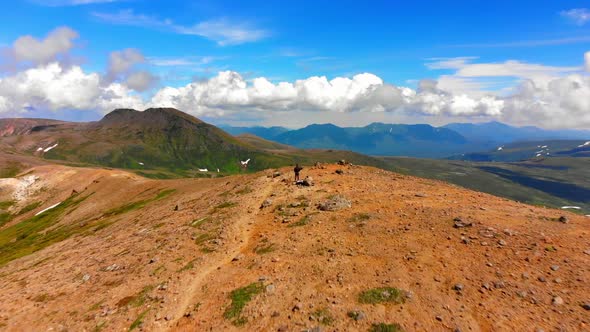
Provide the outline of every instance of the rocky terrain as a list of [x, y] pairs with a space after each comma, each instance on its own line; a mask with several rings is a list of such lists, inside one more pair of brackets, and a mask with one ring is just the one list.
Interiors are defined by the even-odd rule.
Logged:
[[331, 164], [304, 168], [302, 174], [312, 186], [294, 186], [290, 168], [210, 179], [151, 180], [120, 170], [45, 165], [35, 166], [11, 178], [0, 179], [0, 205], [4, 218], [0, 228], [0, 281], [3, 289], [0, 304], [0, 330], [13, 331], [221, 331], [574, 331], [590, 329], [590, 268], [589, 218], [567, 212], [527, 205], [436, 181], [402, 175], [370, 167]]

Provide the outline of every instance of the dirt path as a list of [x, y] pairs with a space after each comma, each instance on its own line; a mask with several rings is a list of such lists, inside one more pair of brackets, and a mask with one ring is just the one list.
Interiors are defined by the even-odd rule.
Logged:
[[185, 289], [172, 315], [172, 319], [167, 329], [171, 331], [175, 330], [179, 321], [184, 315], [187, 309], [194, 300], [196, 293], [207, 280], [211, 273], [232, 262], [233, 259], [249, 246], [250, 237], [253, 227], [249, 227], [254, 224], [260, 211], [259, 206], [263, 199], [269, 196], [276, 184], [266, 180], [266, 176], [256, 179], [257, 196], [241, 201], [239, 205], [239, 210], [248, 212], [246, 213], [240, 213], [237, 219], [235, 219], [231, 225], [231, 229], [228, 233], [232, 241], [228, 243], [223, 253], [209, 259], [208, 262], [200, 267], [199, 272], [191, 281], [190, 285]]

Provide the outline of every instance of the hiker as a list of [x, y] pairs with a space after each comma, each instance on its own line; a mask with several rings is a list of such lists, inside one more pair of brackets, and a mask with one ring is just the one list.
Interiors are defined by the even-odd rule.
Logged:
[[297, 183], [300, 179], [299, 174], [300, 172], [303, 168], [297, 163], [294, 169], [295, 177], [295, 182]]

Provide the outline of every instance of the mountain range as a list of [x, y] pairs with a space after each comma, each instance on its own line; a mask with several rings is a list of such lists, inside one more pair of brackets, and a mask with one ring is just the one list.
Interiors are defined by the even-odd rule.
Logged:
[[224, 130], [233, 135], [247, 133], [259, 136], [266, 139], [301, 148], [316, 148], [349, 150], [368, 155], [421, 157], [426, 158], [442, 158], [469, 153], [485, 151], [496, 148], [500, 145], [520, 141], [559, 140], [590, 140], [590, 131], [574, 130], [547, 130], [535, 127], [516, 127], [496, 122], [474, 124], [468, 123], [454, 123], [441, 127], [435, 127], [424, 124], [413, 125], [374, 123], [364, 127], [341, 127], [331, 124], [313, 124], [300, 129], [291, 130], [283, 127], [241, 127], [221, 126]]

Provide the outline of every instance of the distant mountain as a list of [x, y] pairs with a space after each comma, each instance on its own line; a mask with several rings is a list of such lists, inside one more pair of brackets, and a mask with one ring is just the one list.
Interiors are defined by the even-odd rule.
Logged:
[[345, 149], [371, 155], [397, 155], [421, 157], [444, 157], [462, 151], [476, 151], [480, 147], [474, 147], [461, 135], [449, 129], [443, 128], [436, 128], [429, 125], [410, 125], [374, 123], [364, 127], [352, 127], [342, 128], [331, 124], [311, 125], [301, 129], [289, 131], [275, 137], [274, 140], [281, 143], [303, 148]]
[[576, 130], [547, 130], [531, 126], [521, 127], [516, 127], [497, 122], [488, 122], [486, 123], [452, 123], [444, 126], [444, 127], [455, 131], [471, 141], [503, 143], [507, 143], [519, 141], [561, 140], [574, 140], [579, 139], [586, 140], [590, 139], [590, 131]]
[[284, 133], [289, 131], [289, 129], [282, 127], [275, 126], [271, 127], [262, 127], [258, 126], [252, 127], [235, 127], [224, 125], [220, 125], [219, 127], [230, 134], [236, 136], [243, 134], [250, 134], [269, 140], [273, 140], [277, 136]]

